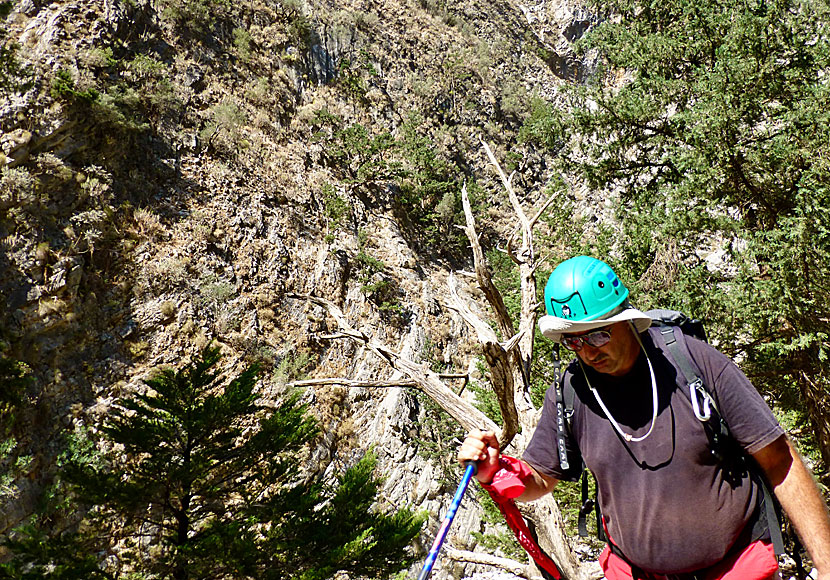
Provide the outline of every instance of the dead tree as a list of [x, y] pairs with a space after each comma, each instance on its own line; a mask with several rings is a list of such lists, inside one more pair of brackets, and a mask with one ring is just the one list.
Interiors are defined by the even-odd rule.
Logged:
[[[530, 369], [538, 304], [535, 274], [539, 264], [533, 243], [533, 227], [553, 200], [552, 195], [532, 217], [528, 217], [512, 187], [511, 180], [504, 173], [489, 147], [482, 143], [491, 164], [495, 167], [507, 192], [518, 223], [504, 250], [517, 266], [520, 275], [521, 309], [519, 320], [514, 322], [505, 305], [501, 294], [493, 283], [489, 266], [480, 244], [466, 188], [462, 188], [462, 202], [466, 220], [465, 231], [472, 248], [477, 284], [495, 315], [492, 324], [480, 317], [459, 292], [458, 278], [451, 272], [448, 277], [449, 297], [448, 307], [457, 312], [475, 332], [491, 374], [491, 384], [497, 396], [504, 423], [500, 428], [482, 412], [445, 385], [439, 376], [426, 366], [403, 357], [349, 324], [343, 313], [335, 304], [321, 297], [302, 295], [291, 295], [324, 307], [337, 322], [339, 331], [320, 338], [348, 338], [363, 344], [408, 379], [382, 385], [375, 383], [366, 386], [415, 386], [434, 401], [466, 430], [486, 428], [495, 431], [503, 450], [517, 457], [526, 447], [539, 419], [540, 411], [532, 402], [530, 392]], [[552, 496], [548, 495], [534, 502], [518, 504], [522, 514], [534, 524], [541, 546], [552, 556], [569, 580], [584, 580], [601, 577], [593, 567], [580, 565], [572, 550], [565, 534], [560, 510]], [[313, 384], [348, 384], [342, 379], [314, 379]], [[311, 381], [298, 381], [297, 385], [311, 384]], [[500, 342], [499, 335], [506, 338]]]

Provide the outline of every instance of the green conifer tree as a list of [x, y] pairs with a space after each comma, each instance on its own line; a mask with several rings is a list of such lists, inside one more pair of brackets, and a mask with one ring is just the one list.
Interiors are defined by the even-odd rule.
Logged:
[[[85, 518], [64, 533], [53, 535], [31, 527], [19, 531], [7, 545], [16, 556], [0, 568], [0, 578], [117, 578], [128, 572], [140, 577], [182, 580], [213, 578], [327, 578], [339, 569], [380, 578], [393, 574], [412, 561], [406, 549], [422, 527], [423, 519], [405, 509], [385, 514], [375, 508], [380, 482], [374, 477], [375, 457], [369, 453], [331, 486], [304, 473], [301, 464], [319, 428], [294, 395], [274, 409], [261, 403], [256, 392], [257, 369], [251, 366], [225, 384], [216, 368], [220, 349], [208, 347], [198, 358], [178, 370], [163, 370], [146, 382], [147, 390], [120, 401], [100, 430], [101, 438], [74, 444], [74, 451], [64, 455], [62, 474], [72, 492], [70, 501], [88, 506]], [[96, 456], [94, 447], [106, 450]]]
[[16, 411], [25, 399], [27, 385], [30, 381], [29, 368], [24, 364], [0, 354], [0, 438], [8, 435], [16, 421]]
[[[0, 511], [4, 510], [6, 506], [16, 500], [13, 482], [18, 478], [23, 478], [31, 472], [32, 456], [26, 445], [21, 443], [21, 434], [27, 429], [26, 414], [26, 407], [30, 405], [29, 390], [32, 382], [31, 371], [26, 364], [8, 357], [0, 352]], [[0, 349], [6, 346], [0, 343]]]
[[[595, 0], [592, 4], [598, 22], [579, 43], [581, 54], [598, 56], [599, 69], [581, 83], [567, 86], [571, 108], [560, 112], [538, 101], [523, 133], [558, 152], [566, 170], [582, 176], [594, 188], [613, 192], [618, 221], [615, 227], [593, 232], [592, 239], [612, 248], [594, 248], [630, 281], [640, 280], [640, 305], [679, 308], [706, 320], [712, 336], [727, 353], [738, 358], [757, 386], [797, 409], [806, 409], [826, 465], [830, 465], [830, 413], [826, 404], [830, 327], [830, 165], [830, 86], [825, 79], [830, 61], [830, 10], [826, 2], [811, 0], [668, 0], [656, 3], [639, 0]], [[715, 268], [701, 259], [704, 252], [724, 255], [726, 267]]]

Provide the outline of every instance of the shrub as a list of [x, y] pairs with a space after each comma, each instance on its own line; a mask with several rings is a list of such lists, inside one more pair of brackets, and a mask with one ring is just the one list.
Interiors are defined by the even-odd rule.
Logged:
[[332, 231], [336, 231], [342, 227], [351, 214], [351, 209], [349, 203], [343, 198], [338, 195], [333, 186], [329, 184], [325, 184], [321, 190], [324, 207], [324, 214], [328, 221], [328, 228]]
[[188, 365], [157, 371], [143, 390], [117, 401], [97, 434], [88, 429], [70, 437], [59, 464], [63, 485], [60, 491], [65, 512], [79, 514], [83, 521], [57, 531], [49, 517], [62, 508], [53, 505], [53, 514], [46, 514], [6, 538], [4, 563], [0, 565], [0, 577], [14, 579], [52, 576], [57, 569], [63, 579], [114, 578], [128, 568], [137, 576], [181, 579], [234, 577], [285, 578], [322, 580], [342, 571], [355, 576], [375, 577], [396, 572], [412, 563], [413, 555], [407, 548], [419, 532], [426, 517], [404, 508], [385, 512], [376, 508], [381, 482], [375, 475], [376, 457], [369, 452], [331, 482], [302, 473], [297, 457], [306, 452], [320, 430], [295, 393], [276, 406], [262, 404], [256, 391], [257, 367], [250, 367], [226, 381], [218, 368], [219, 348], [208, 347]]
[[181, 30], [189, 30], [203, 35], [207, 34], [213, 29], [219, 18], [226, 16], [233, 6], [231, 0], [160, 0], [160, 13], [163, 19], [171, 21]]
[[207, 148], [215, 147], [227, 152], [235, 152], [241, 142], [241, 129], [246, 122], [246, 114], [236, 103], [230, 100], [225, 100], [211, 108], [209, 120], [200, 132], [200, 138], [205, 141]]
[[243, 62], [249, 61], [252, 55], [252, 38], [247, 29], [239, 27], [233, 30], [233, 43], [238, 55]]
[[76, 90], [75, 82], [70, 72], [65, 69], [59, 69], [52, 84], [51, 95], [54, 99], [63, 101], [70, 104], [80, 103], [91, 104], [99, 99], [100, 93], [94, 88], [88, 88], [82, 91]]
[[14, 3], [7, 0], [5, 1], [0, 1], [0, 89], [14, 90], [18, 89], [18, 80], [22, 73], [17, 57], [18, 46], [14, 43], [5, 41], [6, 31], [3, 24], [6, 18], [13, 8]]

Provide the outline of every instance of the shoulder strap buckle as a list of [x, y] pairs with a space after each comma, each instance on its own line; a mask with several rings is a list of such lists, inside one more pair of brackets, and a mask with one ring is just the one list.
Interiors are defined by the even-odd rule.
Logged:
[[693, 381], [689, 383], [690, 396], [695, 416], [702, 422], [708, 422], [712, 416], [712, 409], [717, 410], [714, 400], [704, 386], [701, 378], [697, 377]]

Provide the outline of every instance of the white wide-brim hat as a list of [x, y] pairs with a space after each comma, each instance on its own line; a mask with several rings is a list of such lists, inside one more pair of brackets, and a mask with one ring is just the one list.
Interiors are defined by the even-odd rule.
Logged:
[[631, 307], [626, 307], [614, 314], [604, 318], [587, 321], [575, 321], [548, 315], [541, 317], [539, 321], [539, 328], [544, 337], [559, 342], [563, 334], [577, 333], [607, 326], [622, 321], [631, 321], [639, 334], [651, 326], [652, 318], [643, 312]]

